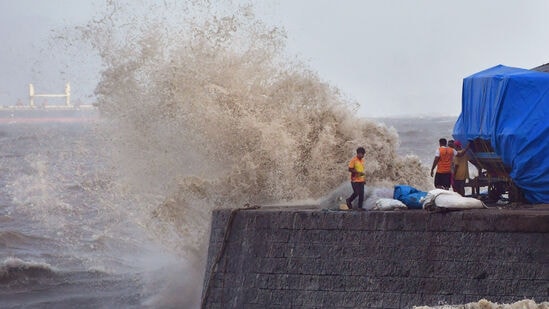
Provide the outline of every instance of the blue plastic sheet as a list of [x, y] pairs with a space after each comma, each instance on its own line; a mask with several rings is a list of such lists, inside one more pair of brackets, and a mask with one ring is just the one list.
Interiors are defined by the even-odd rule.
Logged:
[[406, 185], [395, 185], [394, 187], [393, 198], [400, 201], [405, 204], [408, 208], [415, 209], [422, 209], [422, 204], [421, 200], [428, 194], [413, 187]]
[[480, 138], [490, 141], [495, 153], [500, 156], [505, 166], [511, 169], [510, 176], [517, 186], [521, 188], [526, 199], [533, 203], [549, 203], [549, 73], [540, 72], [499, 65], [467, 77], [463, 80], [462, 101], [462, 111], [454, 127], [453, 134], [454, 139], [464, 142]]

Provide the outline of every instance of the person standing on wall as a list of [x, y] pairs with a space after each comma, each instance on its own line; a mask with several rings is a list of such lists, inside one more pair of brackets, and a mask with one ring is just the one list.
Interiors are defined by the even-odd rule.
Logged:
[[353, 191], [352, 195], [346, 199], [346, 203], [349, 208], [353, 210], [352, 203], [358, 196], [358, 203], [357, 210], [364, 210], [363, 206], [364, 196], [365, 175], [364, 170], [364, 161], [365, 149], [362, 147], [358, 147], [356, 150], [356, 156], [351, 159], [348, 166], [348, 170], [351, 174], [351, 184]]
[[[454, 186], [454, 175], [455, 171], [454, 166], [454, 160], [452, 160], [451, 169], [450, 183], [450, 187], [455, 191]], [[454, 143], [455, 141], [451, 139], [449, 139], [447, 145], [448, 147], [454, 149], [456, 149], [456, 147]]]
[[457, 153], [453, 160], [454, 166], [454, 179], [453, 190], [463, 196], [465, 195], [465, 182], [468, 177], [469, 179], [468, 157], [466, 153], [469, 147], [469, 145], [464, 149], [462, 149], [462, 145], [460, 141], [455, 141], [455, 148], [457, 151]]
[[457, 152], [456, 150], [447, 146], [447, 141], [444, 137], [439, 140], [439, 147], [436, 152], [433, 162], [431, 170], [431, 177], [433, 177], [434, 169], [437, 168], [436, 173], [434, 176], [434, 187], [442, 189], [449, 190], [451, 183], [451, 172], [453, 159]]

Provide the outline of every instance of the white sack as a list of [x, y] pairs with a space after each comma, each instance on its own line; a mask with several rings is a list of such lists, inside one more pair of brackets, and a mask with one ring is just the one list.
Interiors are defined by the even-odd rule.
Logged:
[[485, 204], [481, 201], [477, 199], [469, 197], [464, 197], [457, 193], [452, 191], [440, 189], [436, 189], [428, 192], [423, 202], [423, 208], [427, 210], [434, 210], [438, 207], [450, 210], [461, 210], [470, 209], [487, 208]]
[[389, 198], [380, 198], [375, 202], [375, 206], [371, 209], [374, 210], [381, 210], [386, 211], [390, 210], [407, 209], [407, 207], [405, 204], [398, 200]]

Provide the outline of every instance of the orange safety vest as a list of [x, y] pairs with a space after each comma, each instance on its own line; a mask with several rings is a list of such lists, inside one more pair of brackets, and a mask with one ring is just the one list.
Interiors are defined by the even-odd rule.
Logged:
[[439, 150], [440, 157], [437, 166], [437, 173], [444, 174], [446, 174], [451, 173], [451, 169], [454, 153], [454, 149], [453, 149], [449, 147], [440, 147]]

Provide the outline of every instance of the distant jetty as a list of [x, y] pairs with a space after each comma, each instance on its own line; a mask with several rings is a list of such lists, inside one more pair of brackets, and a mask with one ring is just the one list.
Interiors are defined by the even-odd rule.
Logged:
[[[35, 93], [33, 84], [29, 84], [29, 100], [28, 104], [24, 104], [20, 99], [16, 105], [4, 106], [0, 106], [0, 123], [25, 123], [48, 122], [75, 122], [92, 121], [98, 119], [98, 112], [96, 107], [91, 104], [73, 104], [71, 101], [71, 88], [69, 83], [66, 83], [64, 93], [52, 94], [39, 94]], [[44, 101], [40, 104], [35, 103], [35, 98], [64, 98], [65, 104], [61, 105], [51, 105]]]

